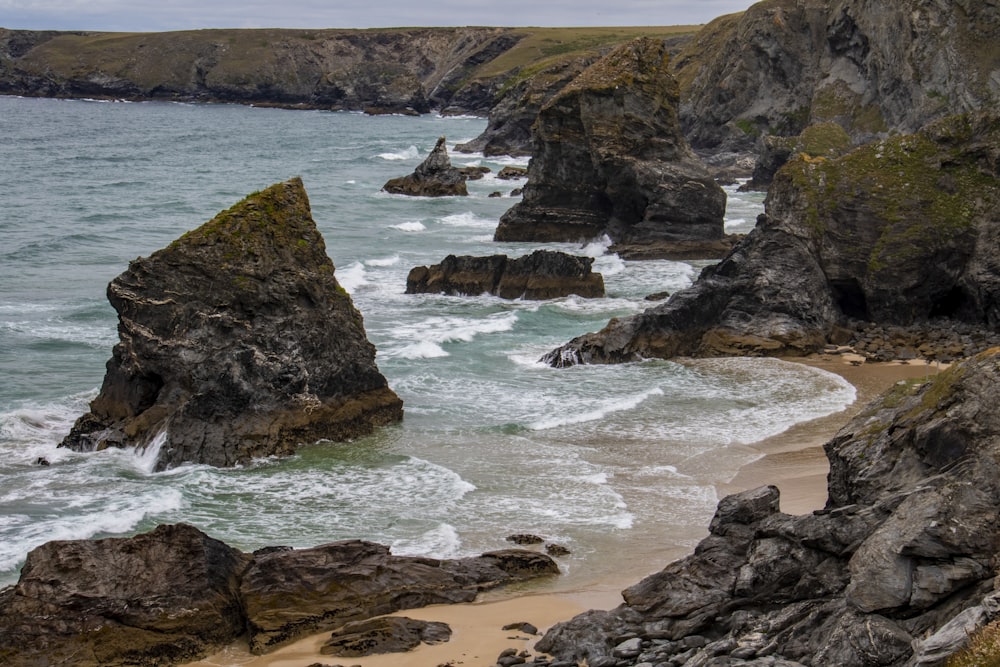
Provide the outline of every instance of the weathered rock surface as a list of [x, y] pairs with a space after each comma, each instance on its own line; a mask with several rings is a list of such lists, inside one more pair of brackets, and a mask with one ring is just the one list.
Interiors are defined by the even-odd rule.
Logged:
[[715, 241], [722, 237], [725, 194], [685, 143], [677, 118], [678, 88], [668, 69], [669, 58], [662, 41], [646, 38], [619, 47], [578, 75], [542, 108], [534, 127], [535, 146], [523, 199], [502, 217], [494, 238], [501, 241], [579, 241], [607, 235], [616, 242]]
[[414, 267], [408, 275], [406, 293], [442, 293], [452, 295], [478, 295], [486, 293], [509, 299], [544, 300], [576, 294], [587, 298], [603, 297], [605, 293], [602, 274], [591, 271], [593, 258], [570, 255], [554, 251], [539, 250], [520, 258], [510, 259], [505, 254], [482, 257], [449, 255], [438, 265]]
[[891, 132], [912, 133], [930, 121], [949, 115], [994, 107], [1000, 99], [1000, 66], [995, 47], [1000, 40], [1000, 8], [992, 1], [925, 2], [918, 0], [885, 3], [874, 0], [765, 0], [750, 7], [746, 12], [718, 18], [703, 28], [676, 59], [674, 71], [682, 86], [681, 122], [686, 136], [695, 148], [718, 151], [753, 150], [758, 139], [770, 135], [795, 136], [812, 123], [829, 122], [840, 124], [856, 145], [886, 136]]
[[0, 30], [0, 93], [39, 96], [202, 100], [330, 109], [375, 110], [384, 113], [422, 113], [451, 104], [459, 92], [466, 111], [487, 112], [494, 102], [491, 91], [463, 91], [462, 84], [483, 62], [489, 62], [515, 45], [524, 35], [508, 28], [418, 28], [401, 30], [280, 29], [182, 31], [158, 33], [79, 33]]
[[446, 138], [442, 136], [437, 141], [435, 146], [427, 157], [410, 175], [391, 179], [383, 186], [383, 190], [392, 194], [432, 197], [447, 196], [468, 196], [466, 183], [467, 174], [460, 169], [452, 166], [447, 151]]
[[421, 644], [436, 644], [450, 641], [451, 629], [446, 623], [415, 620], [404, 617], [383, 617], [349, 623], [333, 632], [332, 637], [320, 649], [320, 654], [347, 657], [358, 657], [378, 654], [406, 652], [415, 648]]
[[[592, 611], [552, 628], [535, 648], [563, 660], [588, 660], [587, 664], [788, 665], [940, 665], [944, 653], [957, 647], [961, 630], [980, 626], [1000, 613], [1000, 594], [995, 587], [995, 555], [1000, 544], [1000, 413], [990, 407], [1000, 398], [1000, 349], [994, 349], [954, 366], [928, 382], [902, 383], [861, 412], [824, 446], [831, 465], [826, 509], [798, 517], [780, 513], [777, 488], [763, 487], [722, 499], [706, 537], [690, 555], [624, 591], [624, 605], [609, 611]], [[622, 637], [634, 643], [626, 653]]]
[[323, 240], [314, 223], [301, 179], [293, 179], [256, 193], [147, 258], [138, 258], [108, 286], [108, 298], [119, 314], [119, 336], [100, 393], [60, 446], [86, 451], [112, 446], [161, 447], [156, 465], [159, 470], [188, 461], [228, 467], [261, 456], [291, 454], [299, 444], [323, 439], [342, 440], [369, 433], [375, 427], [402, 418], [402, 401], [389, 389], [374, 360], [375, 349], [367, 340], [361, 316], [338, 283]]
[[309, 549], [267, 548], [247, 555], [207, 536], [189, 525], [160, 526], [151, 532], [131, 538], [50, 542], [30, 552], [17, 585], [0, 590], [0, 663], [28, 667], [58, 664], [70, 667], [115, 667], [127, 665], [172, 665], [199, 659], [248, 632], [252, 651], [265, 652], [309, 633], [324, 631], [394, 611], [433, 604], [472, 601], [479, 592], [505, 584], [559, 573], [558, 565], [541, 553], [511, 549], [455, 560], [392, 556], [388, 547], [357, 540], [333, 543]]
[[985, 112], [940, 120], [918, 133], [875, 142], [834, 160], [799, 158], [788, 163], [775, 178], [756, 228], [718, 265], [706, 269], [692, 287], [674, 294], [670, 301], [632, 317], [612, 321], [601, 331], [578, 338], [545, 357], [554, 365], [619, 362], [644, 357], [744, 355], [802, 355], [820, 350], [839, 327], [864, 328], [869, 321], [882, 325], [918, 326], [953, 320], [994, 331], [1000, 326], [1000, 186], [1000, 117]]

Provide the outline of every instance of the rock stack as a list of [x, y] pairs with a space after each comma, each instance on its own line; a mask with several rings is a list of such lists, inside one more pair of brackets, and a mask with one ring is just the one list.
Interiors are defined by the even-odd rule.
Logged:
[[468, 196], [466, 183], [467, 174], [451, 165], [446, 146], [446, 138], [442, 136], [438, 139], [434, 148], [425, 160], [410, 175], [389, 180], [383, 187], [384, 191], [394, 194], [431, 197], [450, 196]]

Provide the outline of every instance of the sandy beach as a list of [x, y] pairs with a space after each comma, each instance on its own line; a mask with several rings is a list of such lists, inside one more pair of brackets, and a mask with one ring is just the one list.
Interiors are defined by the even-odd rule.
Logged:
[[[530, 591], [495, 591], [470, 604], [437, 606], [403, 611], [394, 614], [416, 619], [445, 622], [453, 629], [450, 642], [432, 646], [424, 645], [408, 653], [352, 658], [321, 655], [320, 648], [329, 636], [328, 632], [308, 637], [264, 656], [251, 656], [244, 646], [236, 645], [187, 667], [306, 667], [313, 664], [367, 667], [437, 667], [443, 665], [492, 666], [501, 651], [508, 648], [531, 650], [540, 636], [502, 630], [504, 625], [526, 621], [539, 628], [540, 634], [553, 625], [588, 609], [610, 609], [621, 603], [620, 589], [639, 580], [645, 573], [622, 573], [622, 580], [605, 582], [581, 591], [534, 593]], [[762, 457], [743, 467], [734, 478], [718, 486], [718, 497], [766, 484], [773, 484], [781, 490], [781, 510], [790, 514], [803, 514], [823, 507], [826, 501], [826, 476], [829, 467], [821, 446], [861, 408], [898, 381], [932, 375], [939, 369], [924, 362], [871, 364], [849, 355], [817, 355], [804, 359], [790, 359], [841, 375], [857, 389], [857, 399], [844, 411], [797, 425], [783, 433], [754, 445]]]

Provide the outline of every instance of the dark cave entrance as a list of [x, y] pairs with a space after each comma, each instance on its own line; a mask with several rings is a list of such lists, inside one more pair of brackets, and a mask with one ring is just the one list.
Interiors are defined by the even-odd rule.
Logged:
[[967, 315], [973, 304], [973, 302], [966, 290], [956, 284], [947, 292], [941, 296], [933, 300], [929, 316], [930, 319], [941, 318], [946, 318], [963, 319], [961, 315]]
[[831, 281], [832, 294], [834, 301], [842, 313], [849, 318], [863, 320], [869, 320], [867, 300], [863, 290], [856, 279], [838, 281]]

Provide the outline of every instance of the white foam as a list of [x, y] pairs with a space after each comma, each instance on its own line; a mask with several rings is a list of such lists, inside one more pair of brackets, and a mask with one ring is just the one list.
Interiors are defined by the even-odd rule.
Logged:
[[384, 160], [391, 161], [398, 161], [414, 159], [418, 157], [419, 153], [418, 148], [414, 145], [409, 146], [411, 147], [395, 152], [387, 152], [378, 154], [378, 157]]
[[168, 438], [167, 432], [164, 428], [150, 442], [143, 447], [137, 447], [131, 450], [134, 454], [134, 465], [137, 470], [146, 474], [152, 474], [155, 470], [159, 457], [161, 451]]
[[382, 267], [394, 266], [400, 262], [400, 257], [398, 254], [388, 258], [383, 258], [369, 259], [364, 261], [365, 266]]
[[603, 235], [600, 239], [594, 240], [587, 244], [580, 250], [580, 254], [591, 257], [596, 258], [606, 254], [609, 248], [613, 243], [609, 236]]
[[453, 558], [462, 556], [461, 550], [462, 542], [455, 527], [447, 523], [443, 523], [415, 538], [405, 538], [394, 540], [391, 544], [391, 551], [396, 555], [430, 556], [440, 558]]
[[657, 386], [641, 393], [609, 401], [600, 407], [577, 414], [563, 414], [538, 420], [529, 424], [528, 428], [532, 430], [544, 430], [564, 426], [601, 420], [610, 414], [634, 409], [653, 396], [661, 396], [665, 393]]
[[403, 347], [395, 351], [387, 351], [385, 356], [390, 358], [395, 357], [409, 359], [424, 359], [446, 357], [451, 355], [438, 344], [430, 341], [420, 341]]
[[410, 222], [406, 222], [394, 225], [390, 227], [396, 229], [406, 232], [418, 232], [426, 230], [426, 226], [420, 221], [412, 221]]
[[497, 220], [492, 218], [487, 218], [479, 216], [472, 212], [463, 212], [465, 213], [454, 214], [443, 217], [439, 219], [440, 223], [448, 226], [467, 227], [481, 228], [485, 227], [494, 228], [497, 224]]
[[353, 292], [362, 285], [368, 284], [364, 265], [360, 262], [355, 262], [345, 267], [338, 268], [336, 272], [336, 278], [340, 285], [349, 293]]

